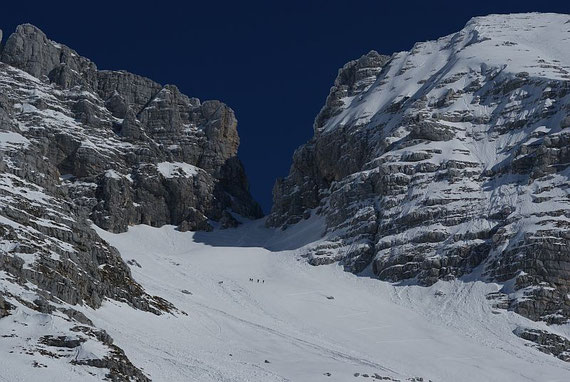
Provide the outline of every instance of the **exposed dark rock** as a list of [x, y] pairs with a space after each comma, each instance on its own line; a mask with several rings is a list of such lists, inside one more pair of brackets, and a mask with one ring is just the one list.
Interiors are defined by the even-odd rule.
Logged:
[[[26, 307], [45, 314], [58, 315], [65, 314], [70, 321], [93, 326], [92, 320], [73, 308], [56, 308], [59, 304], [82, 305], [98, 308], [105, 299], [112, 299], [155, 314], [177, 311], [174, 306], [160, 297], [148, 295], [131, 276], [130, 270], [116, 250], [98, 236], [93, 225], [114, 232], [126, 231], [129, 225], [144, 223], [154, 226], [177, 224], [180, 230], [212, 230], [212, 220], [227, 228], [238, 225], [233, 213], [252, 219], [262, 216], [260, 207], [250, 196], [244, 169], [237, 156], [239, 141], [236, 118], [232, 109], [218, 101], [202, 101], [185, 96], [174, 85], [163, 86], [149, 79], [123, 71], [99, 71], [94, 63], [71, 49], [48, 39], [44, 33], [32, 25], [26, 24], [18, 27], [0, 47], [0, 242], [0, 268], [18, 288], [29, 291], [30, 301], [21, 296], [10, 296]], [[104, 359], [82, 360], [76, 363], [109, 369], [108, 379], [114, 381], [134, 380], [147, 381], [148, 377], [134, 366], [105, 332], [86, 326], [75, 329], [111, 347], [110, 355]], [[40, 344], [53, 347], [75, 348], [85, 339], [62, 336], [43, 336]], [[9, 314], [14, 307], [0, 295], [0, 318]]]
[[225, 211], [224, 211], [220, 220], [221, 229], [222, 228], [234, 228], [238, 226], [239, 226], [240, 222], [233, 217], [229, 212]]
[[70, 338], [65, 336], [58, 336], [56, 337], [49, 335], [40, 338], [39, 343], [49, 346], [55, 347], [68, 348], [75, 348], [81, 345], [86, 339], [78, 337], [74, 338]]
[[13, 307], [10, 303], [6, 301], [2, 295], [0, 293], [0, 318], [6, 317], [6, 316], [10, 315], [10, 310], [14, 309], [13, 308]]
[[98, 341], [105, 345], [109, 348], [109, 354], [101, 359], [92, 359], [72, 360], [71, 363], [77, 365], [85, 365], [110, 370], [106, 377], [109, 381], [118, 382], [128, 381], [149, 382], [150, 380], [143, 372], [132, 364], [122, 349], [113, 343], [113, 339], [103, 330], [98, 330], [85, 326], [77, 326], [70, 329], [71, 331], [81, 333]]
[[[346, 270], [358, 273], [370, 266], [379, 278], [395, 282], [407, 279], [426, 285], [463, 276], [482, 265], [484, 280], [509, 281], [515, 286], [499, 304], [534, 320], [561, 323], [570, 319], [570, 245], [568, 195], [569, 134], [570, 84], [562, 63], [546, 66], [529, 56], [523, 73], [511, 70], [505, 52], [517, 45], [494, 44], [493, 20], [472, 19], [462, 31], [433, 42], [416, 44], [410, 52], [400, 52], [389, 58], [373, 52], [349, 63], [341, 69], [324, 107], [315, 120], [313, 138], [295, 151], [289, 175], [275, 183], [273, 208], [266, 222], [270, 226], [285, 228], [300, 221], [311, 212], [325, 217], [324, 240], [308, 248], [305, 256], [312, 265], [340, 262]], [[434, 44], [439, 45], [441, 61], [428, 68], [414, 63], [430, 63]], [[505, 25], [519, 25], [505, 21]]]
[[[48, 94], [54, 93], [53, 99], [39, 99], [43, 104], [42, 110], [54, 109], [67, 111], [82, 130], [71, 135], [63, 121], [54, 121], [55, 125], [41, 133], [47, 138], [55, 133], [54, 143], [38, 139], [39, 130], [34, 130], [33, 152], [45, 152], [48, 159], [59, 173], [73, 176], [68, 186], [72, 188], [78, 183], [94, 183], [96, 187], [77, 191], [72, 197], [92, 200], [90, 217], [97, 225], [112, 231], [124, 231], [129, 224], [145, 223], [157, 226], [165, 224], [177, 224], [196, 218], [200, 221], [189, 222], [190, 229], [206, 229], [202, 216], [218, 221], [226, 208], [248, 217], [261, 217], [261, 210], [249, 194], [244, 170], [236, 156], [239, 143], [236, 127], [237, 123], [233, 111], [219, 101], [208, 101], [201, 103], [198, 99], [185, 96], [173, 85], [162, 86], [149, 79], [121, 71], [98, 71], [95, 64], [63, 45], [52, 42], [36, 27], [26, 24], [20, 26], [8, 39], [1, 57], [2, 62], [57, 85], [63, 91], [58, 93], [46, 83], [26, 85], [40, 87]], [[165, 167], [180, 163], [192, 165], [201, 170], [197, 175], [184, 174], [178, 175], [157, 171], [160, 163]], [[10, 89], [4, 89], [14, 100], [24, 104], [34, 101], [23, 97]], [[23, 123], [43, 115], [31, 112]], [[15, 76], [6, 67], [4, 76]]]
[[65, 314], [71, 319], [77, 322], [85, 325], [94, 326], [93, 322], [83, 314], [83, 313], [71, 308], [66, 308], [68, 309], [64, 309], [61, 311]]
[[542, 330], [518, 327], [513, 333], [526, 340], [534, 343], [533, 347], [547, 354], [551, 354], [560, 359], [567, 362], [570, 362], [570, 341], [564, 337]]
[[363, 93], [376, 79], [385, 63], [389, 60], [389, 56], [381, 55], [375, 51], [371, 51], [357, 60], [349, 62], [341, 68], [327, 98], [326, 103], [315, 120], [314, 128], [317, 132], [328, 119], [335, 115], [339, 114], [344, 105], [342, 98], [354, 96]]
[[[15, 244], [0, 256], [0, 268], [23, 282], [30, 281], [46, 292], [45, 299], [56, 298], [71, 304], [85, 303], [97, 308], [105, 297], [127, 302], [137, 308], [158, 312], [169, 305], [148, 295], [131, 279], [129, 268], [124, 264], [116, 250], [108, 246], [91, 228], [88, 218], [101, 228], [115, 232], [125, 231], [129, 225], [142, 223], [157, 226], [168, 224], [179, 225], [181, 230], [211, 230], [210, 221], [220, 221], [223, 227], [235, 226], [236, 222], [228, 211], [252, 218], [261, 216], [261, 210], [250, 196], [243, 167], [236, 156], [239, 143], [234, 112], [218, 100], [202, 102], [181, 94], [175, 86], [162, 86], [149, 79], [121, 71], [98, 71], [94, 63], [65, 46], [51, 41], [36, 27], [26, 24], [20, 26], [6, 41], [0, 60], [0, 133], [15, 137], [17, 142], [0, 147], [2, 158], [0, 165], [2, 188], [0, 196], [12, 202], [0, 205], [0, 215], [13, 223], [0, 225], [0, 237]], [[37, 254], [30, 265], [21, 260], [19, 254]], [[44, 300], [37, 308], [46, 313], [54, 309]]]

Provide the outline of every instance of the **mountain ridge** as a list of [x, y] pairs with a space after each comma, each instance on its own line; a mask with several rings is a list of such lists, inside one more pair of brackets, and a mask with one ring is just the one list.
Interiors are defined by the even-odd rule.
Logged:
[[109, 298], [157, 315], [178, 312], [172, 304], [158, 296], [151, 296], [132, 277], [130, 268], [117, 251], [97, 234], [92, 223], [113, 232], [124, 232], [133, 224], [163, 225], [175, 223], [180, 231], [235, 227], [245, 218], [256, 218], [262, 215], [259, 205], [252, 199], [243, 167], [237, 156], [239, 141], [236, 118], [232, 109], [218, 101], [202, 101], [185, 96], [173, 85], [162, 86], [152, 80], [123, 71], [98, 71], [94, 63], [66, 46], [49, 40], [42, 31], [30, 24], [22, 24], [0, 47], [0, 240], [0, 274], [2, 278], [2, 315], [36, 312], [50, 316], [53, 322], [69, 321], [76, 325], [64, 324], [66, 336], [77, 340], [67, 345], [44, 336], [29, 344], [29, 350], [44, 346], [46, 342], [72, 348], [78, 343], [89, 343], [99, 349], [97, 358], [88, 356], [73, 363], [107, 369], [107, 376], [114, 380], [134, 379], [144, 381], [149, 379], [133, 365], [113, 340], [73, 306], [84, 305], [97, 309]]
[[[495, 15], [473, 18], [462, 31], [436, 40], [415, 44], [411, 51], [394, 53], [390, 58], [371, 52], [341, 69], [325, 105], [315, 120], [313, 139], [296, 151], [289, 176], [277, 182], [274, 189], [274, 206], [267, 221], [269, 226], [289, 226], [315, 213], [326, 216], [328, 242], [308, 250], [309, 261], [315, 265], [339, 261], [349, 270], [358, 273], [369, 267], [381, 279], [392, 281], [416, 279], [418, 283], [429, 285], [440, 279], [451, 279], [469, 274], [479, 266], [483, 279], [504, 281], [516, 279], [515, 290], [505, 290], [511, 309], [534, 319], [563, 322], [570, 318], [570, 302], [568, 298], [568, 164], [570, 58], [563, 47], [570, 47], [567, 27], [570, 17], [556, 14], [517, 14], [513, 15]], [[364, 80], [362, 88], [355, 92], [348, 71], [358, 67]], [[515, 203], [518, 191], [523, 195], [524, 205]]]
[[99, 71], [93, 62], [49, 38], [32, 24], [22, 24], [3, 45], [0, 31], [0, 332], [0, 358], [7, 378], [107, 380], [338, 380], [360, 377], [398, 381], [525, 378], [556, 378], [568, 374], [570, 299], [570, 182], [570, 14], [514, 14], [474, 17], [462, 31], [386, 56], [373, 51], [343, 65], [313, 126], [314, 137], [295, 152], [289, 176], [276, 182], [272, 212], [264, 221], [261, 210], [249, 193], [246, 173], [237, 156], [239, 141], [234, 110], [220, 102], [188, 97], [175, 87], [124, 71]]

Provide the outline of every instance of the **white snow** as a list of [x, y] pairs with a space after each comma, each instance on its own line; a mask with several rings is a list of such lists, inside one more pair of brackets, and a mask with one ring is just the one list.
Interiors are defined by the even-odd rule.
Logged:
[[[98, 326], [107, 330], [137, 366], [142, 367], [154, 381], [337, 381], [360, 380], [353, 377], [353, 373], [388, 376], [400, 379], [417, 376], [436, 381], [566, 381], [570, 376], [570, 365], [525, 345], [525, 341], [511, 334], [517, 326], [536, 327], [542, 326], [510, 312], [494, 310], [484, 296], [488, 293], [499, 291], [501, 284], [459, 281], [438, 283], [431, 287], [399, 286], [347, 273], [336, 265], [313, 267], [299, 258], [299, 246], [319, 240], [322, 221], [312, 217], [284, 232], [265, 229], [262, 221], [249, 222], [237, 229], [215, 231], [211, 233], [180, 233], [170, 226], [155, 229], [144, 225], [131, 227], [127, 233], [112, 234], [97, 228], [99, 234], [118, 249], [125, 261], [133, 259], [142, 267], [132, 266], [133, 277], [151, 294], [163, 297], [185, 312], [159, 316], [135, 310], [117, 302], [107, 301], [100, 310], [83, 310]], [[436, 296], [435, 291], [444, 291], [443, 295]]]
[[0, 131], [0, 149], [5, 149], [27, 147], [30, 142], [27, 138], [15, 132]]
[[[10, 302], [18, 307], [11, 315], [0, 320], [0, 377], [0, 382], [20, 382], [41, 381], [48, 382], [71, 381], [103, 381], [108, 370], [85, 366], [75, 366], [69, 363], [73, 360], [80, 360], [86, 358], [100, 358], [110, 350], [97, 341], [89, 340], [75, 349], [56, 348], [38, 344], [38, 340], [45, 335], [59, 336], [68, 333], [75, 335], [77, 334], [68, 330], [75, 325], [63, 315], [56, 313], [50, 315], [37, 312], [15, 301]], [[22, 292], [21, 287], [6, 281], [5, 273], [0, 272], [0, 282], [2, 282], [2, 291], [22, 295], [31, 300], [35, 298], [34, 292]]]
[[[125, 261], [133, 260], [132, 275], [150, 294], [166, 298], [180, 310], [158, 316], [109, 300], [99, 310], [74, 306], [95, 322], [96, 327], [107, 330], [133, 363], [156, 381], [361, 381], [353, 373], [387, 376], [400, 379], [423, 377], [425, 381], [570, 381], [570, 365], [540, 352], [512, 333], [518, 326], [546, 329], [543, 323], [532, 322], [514, 313], [493, 308], [485, 295], [501, 290], [525, 298], [523, 289], [513, 293], [512, 286], [469, 280], [476, 276], [426, 287], [396, 285], [344, 272], [338, 265], [311, 267], [302, 256], [308, 247], [322, 243], [323, 221], [315, 216], [283, 231], [266, 229], [262, 221], [248, 222], [237, 229], [201, 233], [179, 232], [170, 226], [159, 228], [138, 225], [119, 235], [95, 229], [106, 240], [118, 248]], [[348, 124], [378, 123], [387, 142], [402, 136], [401, 115], [392, 119], [382, 109], [407, 97], [435, 102], [449, 91], [463, 89], [470, 81], [527, 72], [530, 77], [548, 80], [568, 80], [570, 57], [570, 15], [522, 14], [473, 18], [461, 32], [436, 40], [416, 44], [410, 52], [395, 53], [385, 72], [359, 96], [343, 98], [344, 109], [329, 120], [320, 133]], [[547, 97], [552, 88], [521, 88], [500, 103], [480, 104], [481, 98], [468, 92], [441, 110], [447, 116], [468, 111], [479, 119], [501, 111], [496, 123], [452, 122], [440, 118], [440, 123], [458, 132], [453, 141], [424, 143], [420, 150], [434, 154], [423, 161], [436, 164], [451, 160], [472, 164], [477, 172], [500, 166], [517, 146], [535, 144], [546, 134], [557, 134], [567, 126], [561, 111], [555, 124], [538, 121], [523, 130], [499, 135], [492, 128], [524, 119], [536, 112], [560, 107], [559, 102]], [[109, 349], [93, 339], [57, 358], [41, 355], [35, 345], [40, 334], [69, 335], [73, 323], [59, 313], [42, 314], [9, 297], [16, 308], [11, 315], [0, 320], [0, 381], [63, 380], [77, 381], [102, 380], [105, 370], [71, 365], [68, 361], [104, 357]], [[466, 178], [453, 184], [433, 181], [394, 211], [403, 215], [416, 208], [426, 199], [471, 199], [476, 207], [490, 215], [506, 204], [516, 207], [513, 214], [524, 217], [506, 228], [514, 232], [535, 232], [568, 223], [567, 216], [541, 218], [540, 212], [568, 209], [568, 180], [570, 169], [537, 181], [523, 192], [510, 177], [499, 177], [486, 189]], [[48, 127], [81, 141], [81, 148], [105, 152], [130, 148], [110, 131], [103, 139], [90, 135], [58, 99], [60, 91], [19, 70], [4, 67], [0, 74], [0, 89], [16, 101], [16, 121], [21, 132]], [[21, 199], [57, 215], [56, 202], [41, 189], [13, 175], [0, 176], [0, 208]], [[460, 234], [492, 228], [488, 220], [475, 215], [471, 221], [451, 227], [431, 223], [403, 234], [413, 236], [428, 230]], [[196, 176], [201, 169], [183, 162], [163, 162], [155, 165], [164, 178]], [[0, 272], [0, 291], [34, 301], [36, 290], [34, 284], [18, 285], [4, 272]], [[0, 149], [21, 149], [33, 142], [18, 133], [1, 131]], [[39, 231], [0, 216], [0, 223], [32, 237]], [[408, 147], [388, 152], [392, 165], [404, 165], [402, 157], [417, 150]], [[66, 226], [47, 219], [31, 218], [29, 223], [67, 231]], [[73, 252], [73, 247], [52, 237], [40, 244]], [[15, 240], [2, 240], [0, 251], [9, 251], [21, 244]], [[551, 331], [569, 337], [570, 325], [547, 327]], [[113, 179], [132, 178], [109, 169], [104, 175]], [[18, 254], [29, 267], [37, 254]], [[351, 175], [356, 179], [380, 169], [375, 168]], [[43, 110], [33, 105], [40, 99], [51, 106]], [[72, 187], [95, 187], [94, 183], [74, 182]], [[381, 239], [388, 242], [402, 240], [395, 234]], [[187, 134], [199, 128], [192, 124], [184, 125]], [[535, 203], [536, 196], [549, 197], [549, 201]], [[166, 89], [153, 102], [168, 96]], [[33, 368], [33, 359], [44, 365]]]
[[122, 178], [121, 175], [114, 170], [112, 169], [110, 169], [105, 172], [105, 177], [106, 177], [119, 180]]
[[160, 173], [166, 178], [183, 177], [192, 177], [198, 174], [200, 170], [199, 168], [190, 164], [182, 162], [162, 162], [157, 164], [157, 168]]
[[[472, 18], [462, 31], [436, 40], [418, 43], [408, 52], [400, 52], [393, 55], [387, 71], [359, 97], [348, 97], [344, 99], [345, 108], [341, 113], [329, 119], [321, 131], [329, 131], [335, 128], [349, 123], [362, 124], [370, 122], [375, 114], [384, 107], [400, 100], [404, 97], [422, 97], [427, 90], [429, 99], [437, 99], [450, 89], [458, 90], [466, 86], [465, 77], [474, 79], [477, 75], [493, 72], [497, 74], [526, 72], [532, 77], [567, 80], [570, 69], [570, 30], [567, 23], [569, 15], [544, 13], [528, 13], [526, 14], [492, 15]], [[462, 79], [440, 88], [430, 88], [430, 84], [437, 83], [460, 74]]]

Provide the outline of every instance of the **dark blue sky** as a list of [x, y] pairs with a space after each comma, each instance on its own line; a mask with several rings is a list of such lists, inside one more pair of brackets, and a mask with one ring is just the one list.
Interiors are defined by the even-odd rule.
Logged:
[[64, 43], [95, 62], [100, 69], [123, 69], [149, 77], [163, 84], [175, 84], [186, 94], [203, 99], [221, 99], [236, 111], [241, 142], [239, 155], [245, 165], [253, 194], [267, 213], [271, 206], [271, 190], [276, 177], [287, 175], [293, 151], [312, 136], [312, 122], [325, 100], [339, 67], [373, 49], [385, 54], [410, 49], [414, 42], [434, 39], [458, 31], [473, 16], [497, 13], [536, 11], [570, 13], [570, 1], [514, 1], [506, 0], [484, 1], [374, 1], [370, 0], [322, 1], [177, 1], [127, 2], [117, 0], [109, 1], [40, 2], [20, 1], [3, 2], [0, 8], [0, 27], [7, 36], [18, 24], [28, 22], [37, 25], [52, 39]]

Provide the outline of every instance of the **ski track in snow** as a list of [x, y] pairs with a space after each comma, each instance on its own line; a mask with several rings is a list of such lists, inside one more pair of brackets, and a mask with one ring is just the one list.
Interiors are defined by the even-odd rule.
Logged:
[[[540, 352], [511, 332], [519, 326], [546, 330], [545, 324], [533, 322], [511, 312], [495, 309], [485, 295], [500, 290], [502, 285], [471, 280], [478, 271], [462, 280], [440, 281], [430, 287], [389, 283], [344, 272], [338, 265], [311, 267], [300, 255], [302, 246], [319, 244], [323, 222], [315, 216], [283, 231], [264, 228], [263, 221], [246, 222], [241, 228], [204, 233], [178, 232], [171, 226], [156, 228], [135, 225], [127, 233], [112, 234], [96, 228], [101, 236], [117, 247], [125, 261], [137, 260], [131, 268], [134, 277], [149, 293], [171, 301], [180, 311], [157, 316], [108, 299], [100, 310], [75, 306], [113, 337], [132, 362], [156, 381], [264, 381], [360, 381], [353, 373], [388, 376], [402, 380], [416, 376], [436, 382], [527, 381], [553, 382], [570, 380], [570, 364]], [[566, 15], [513, 15], [508, 22], [495, 25], [477, 17], [463, 31], [434, 41], [418, 43], [412, 51], [395, 54], [386, 77], [375, 82], [362, 97], [347, 99], [346, 107], [323, 127], [324, 132], [350, 122], [381, 122], [379, 110], [408, 96], [414, 98], [436, 82], [465, 72], [476, 77], [490, 69], [513, 73], [524, 71], [537, 78], [565, 80], [570, 59], [567, 41], [559, 48], [551, 42], [570, 34]], [[47, 332], [59, 334], [72, 325], [61, 316], [44, 314], [19, 306], [11, 315], [0, 320], [0, 382], [33, 381], [75, 381], [102, 380], [105, 370], [71, 365], [66, 358], [55, 359], [26, 354], [35, 339]], [[499, 149], [520, 143], [524, 135], [460, 144], [464, 152], [472, 152], [469, 158], [455, 151], [457, 142], [430, 144], [425, 149], [442, 147], [446, 158], [458, 158], [484, 164], [486, 169], [499, 165], [507, 156]], [[537, 208], [566, 209], [564, 200], [538, 207], [506, 183], [478, 191], [481, 200], [489, 199], [489, 210], [507, 200], [523, 214], [535, 213]], [[20, 104], [21, 117], [37, 115], [51, 128], [81, 133], [74, 119], [57, 110], [40, 110], [29, 103]], [[193, 177], [201, 170], [181, 162], [163, 162], [157, 165], [164, 177]], [[51, 201], [40, 189], [22, 193], [10, 175], [5, 175], [0, 185], [8, 194], [17, 193], [32, 203]], [[0, 133], [0, 149], [19, 150], [31, 143], [15, 131]], [[476, 108], [475, 116], [495, 113], [487, 104], [477, 105], [462, 97], [448, 111]], [[119, 150], [126, 143], [85, 140], [81, 147], [110, 151]], [[16, 295], [35, 291], [24, 291], [0, 272], [1, 287]], [[429, 91], [436, 100], [449, 89], [465, 89], [465, 73], [462, 81]], [[447, 125], [474, 134], [488, 131], [478, 125], [448, 122]], [[19, 91], [34, 97], [41, 87], [39, 80], [19, 72], [35, 85], [29, 89], [20, 87]], [[570, 325], [547, 327], [551, 331], [570, 338]], [[526, 28], [530, 18], [541, 17], [540, 28]], [[443, 192], [436, 182], [426, 191], [433, 195]], [[37, 357], [45, 367], [32, 368], [33, 357]], [[560, 185], [567, 180], [567, 171], [554, 183]], [[32, 129], [22, 119], [20, 130]], [[536, 221], [529, 221], [529, 230], [536, 229]], [[113, 170], [105, 176], [121, 177]], [[16, 224], [5, 217], [2, 224]], [[44, 218], [36, 224], [52, 224]], [[398, 127], [397, 120], [386, 129]], [[461, 233], [474, 227], [464, 225]], [[42, 91], [39, 98], [51, 97]]]
[[[113, 234], [97, 229], [101, 236], [119, 249], [125, 260], [135, 259], [142, 267], [131, 266], [134, 278], [151, 294], [166, 298], [182, 312], [158, 316], [134, 310], [123, 304], [108, 300], [100, 310], [82, 309], [97, 325], [107, 330], [135, 365], [139, 366], [155, 381], [335, 381], [360, 380], [353, 373], [387, 376], [403, 380], [416, 376], [438, 381], [565, 381], [570, 379], [570, 365], [525, 345], [525, 341], [511, 333], [519, 325], [541, 328], [543, 324], [533, 322], [513, 313], [494, 309], [484, 296], [501, 288], [499, 284], [465, 281], [439, 282], [431, 287], [401, 286], [347, 273], [335, 265], [312, 267], [300, 258], [295, 243], [305, 244], [319, 239], [319, 218], [312, 218], [284, 232], [265, 228], [262, 221], [249, 222], [237, 229], [201, 233], [179, 232], [172, 226], [157, 228], [137, 225], [124, 234]], [[550, 328], [550, 330], [568, 331], [567, 327]]]

